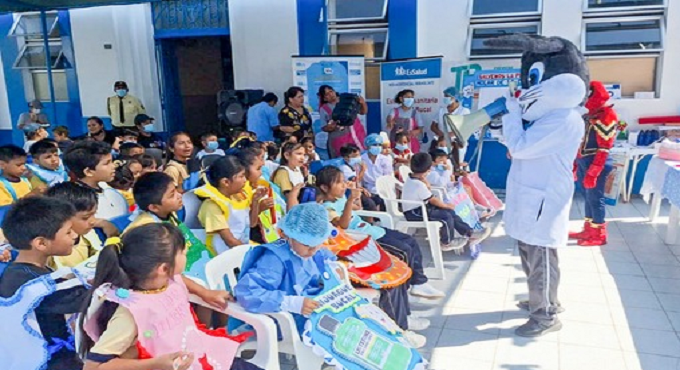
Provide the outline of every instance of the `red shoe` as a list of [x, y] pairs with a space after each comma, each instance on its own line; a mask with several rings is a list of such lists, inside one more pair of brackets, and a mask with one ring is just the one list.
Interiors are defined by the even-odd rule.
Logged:
[[579, 240], [577, 244], [580, 246], [588, 247], [593, 246], [602, 246], [607, 244], [607, 235], [606, 224], [596, 225], [598, 224], [593, 224], [591, 228], [590, 234], [586, 238]]
[[573, 239], [580, 240], [589, 237], [592, 228], [589, 220], [584, 220], [584, 225], [582, 230], [578, 232], [570, 232], [568, 236], [569, 239]]

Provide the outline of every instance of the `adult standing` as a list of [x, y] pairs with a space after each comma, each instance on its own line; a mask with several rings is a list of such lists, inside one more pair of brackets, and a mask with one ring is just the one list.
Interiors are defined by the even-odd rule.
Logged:
[[288, 89], [284, 94], [284, 98], [286, 105], [280, 112], [278, 116], [279, 122], [279, 128], [275, 132], [275, 136], [283, 141], [292, 136], [295, 136], [299, 142], [304, 136], [308, 135], [311, 131], [312, 118], [309, 112], [304, 106], [304, 90], [296, 85]]
[[141, 145], [145, 148], [152, 148], [165, 149], [165, 143], [161, 137], [152, 131], [153, 130], [154, 122], [153, 124], [154, 119], [145, 114], [138, 114], [134, 120], [135, 126], [139, 135], [138, 136], [137, 143]]
[[47, 115], [42, 112], [43, 106], [40, 100], [36, 99], [28, 103], [29, 111], [22, 113], [19, 117], [17, 124], [17, 128], [23, 130], [27, 125], [32, 124], [36, 124], [44, 128], [50, 127], [50, 124]]
[[[322, 130], [328, 133], [328, 149], [330, 158], [335, 158], [340, 156], [340, 149], [347, 144], [353, 144], [357, 146], [362, 150], [364, 149], [364, 140], [366, 137], [366, 132], [358, 115], [352, 126], [347, 127], [338, 125], [332, 118], [332, 112], [339, 100], [338, 94], [330, 85], [321, 85], [317, 94], [319, 101], [319, 108], [320, 118], [323, 124]], [[365, 115], [368, 110], [364, 97], [356, 96], [360, 106], [359, 114]]]
[[256, 134], [259, 141], [268, 142], [272, 142], [275, 140], [274, 133], [279, 127], [279, 120], [274, 107], [278, 102], [278, 98], [274, 93], [268, 92], [264, 96], [261, 102], [253, 106], [248, 110], [247, 117], [247, 129]]
[[[433, 121], [430, 127], [431, 131], [439, 138], [444, 136], [444, 114], [459, 115], [467, 115], [471, 113], [469, 109], [463, 106], [460, 102], [459, 90], [452, 86], [444, 90], [444, 106], [440, 108], [436, 121]], [[456, 140], [452, 140], [453, 149], [453, 153], [450, 154], [453, 156], [457, 168], [459, 163], [464, 162], [467, 145], [465, 141], [461, 147]], [[452, 132], [449, 136], [453, 136]]]
[[107, 109], [108, 113], [111, 118], [113, 127], [117, 129], [126, 128], [130, 128], [135, 126], [134, 121], [135, 117], [140, 114], [145, 114], [145, 108], [139, 99], [129, 93], [129, 89], [127, 83], [124, 81], [116, 81], [114, 84], [114, 89], [115, 95], [108, 98], [107, 101]]
[[411, 137], [410, 150], [414, 153], [420, 153], [420, 146], [419, 137], [423, 130], [423, 122], [420, 115], [414, 106], [415, 102], [415, 95], [414, 90], [406, 89], [399, 92], [395, 97], [395, 103], [399, 104], [399, 107], [395, 108], [388, 114], [386, 122], [386, 128], [389, 132], [390, 141], [393, 147], [396, 143], [396, 134], [400, 132], [405, 132]]
[[585, 193], [585, 218], [583, 230], [577, 233], [569, 233], [570, 239], [577, 239], [580, 246], [599, 246], [607, 244], [607, 235], [605, 219], [605, 198], [604, 194], [606, 180], [613, 167], [613, 161], [609, 155], [609, 151], [613, 146], [617, 132], [618, 117], [611, 105], [607, 105], [610, 95], [601, 81], [591, 81], [590, 86], [590, 94], [585, 106], [588, 112], [585, 118], [585, 127], [586, 133], [580, 148], [577, 159], [574, 164], [574, 173], [576, 180], [582, 183]]

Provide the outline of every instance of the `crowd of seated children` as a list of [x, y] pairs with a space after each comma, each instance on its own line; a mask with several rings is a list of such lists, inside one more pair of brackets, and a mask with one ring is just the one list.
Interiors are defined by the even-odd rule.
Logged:
[[45, 188], [68, 180], [68, 174], [61, 164], [61, 160], [59, 156], [59, 150], [57, 144], [53, 141], [49, 139], [44, 139], [37, 142], [31, 146], [30, 153], [33, 163], [25, 165], [30, 172], [30, 182], [33, 188]]
[[263, 176], [269, 180], [274, 172], [278, 169], [279, 165], [279, 156], [281, 148], [275, 143], [268, 143], [266, 150], [266, 157], [265, 164], [262, 171], [263, 172]]
[[168, 161], [165, 165], [163, 171], [172, 178], [178, 190], [182, 193], [185, 191], [184, 186], [184, 181], [189, 178], [189, 170], [187, 166], [188, 162], [192, 157], [194, 147], [190, 136], [184, 132], [180, 132], [171, 136], [168, 142], [168, 154], [167, 152]]
[[[394, 169], [396, 175], [399, 179], [399, 167], [404, 165], [408, 166], [413, 155], [413, 153], [410, 148], [411, 140], [407, 132], [398, 132], [395, 137], [395, 145], [393, 149], [393, 153]], [[405, 178], [400, 180], [405, 181]]]
[[[40, 197], [29, 197], [17, 201], [7, 213], [3, 221], [2, 228], [9, 242], [18, 254], [14, 261], [7, 266], [0, 278], [0, 297], [7, 298], [15, 296], [20, 298], [5, 313], [3, 320], [23, 320], [28, 314], [27, 302], [34, 302], [35, 298], [23, 288], [29, 281], [51, 274], [53, 270], [48, 267], [48, 262], [55, 257], [65, 257], [71, 255], [77, 236], [73, 229], [73, 221], [76, 211], [72, 205], [64, 201], [52, 198]], [[81, 369], [83, 364], [74, 350], [74, 340], [67, 325], [65, 315], [77, 313], [86, 301], [87, 290], [82, 284], [71, 288], [55, 291], [44, 298], [35, 308], [36, 327], [46, 342], [45, 347], [33, 348], [26, 348], [31, 342], [21, 343], [22, 333], [7, 334], [0, 336], [0, 346], [14, 349], [23, 356], [33, 356], [47, 349], [46, 363], [32, 368], [44, 368], [48, 370], [64, 370]], [[56, 283], [64, 281], [59, 279]]]
[[219, 159], [212, 164], [206, 174], [207, 184], [193, 191], [200, 198], [204, 199], [199, 210], [198, 217], [207, 234], [206, 245], [219, 253], [223, 252], [227, 248], [250, 243], [250, 227], [258, 224], [259, 202], [266, 193], [266, 189], [257, 189], [251, 198], [245, 193], [244, 188], [246, 183], [245, 168], [235, 156], [228, 155]]
[[125, 142], [120, 145], [119, 150], [119, 154], [117, 159], [123, 159], [123, 160], [132, 158], [138, 155], [144, 154], [145, 150], [142, 145], [135, 142]]
[[20, 199], [29, 195], [40, 194], [45, 191], [45, 187], [33, 188], [29, 180], [25, 178], [27, 154], [22, 148], [12, 145], [5, 145], [0, 147], [0, 206], [10, 205]]
[[69, 136], [69, 129], [65, 126], [56, 126], [53, 131], [54, 140], [58, 143], [58, 146], [62, 153], [66, 152], [67, 150], [73, 143]]
[[306, 183], [308, 174], [305, 164], [305, 148], [299, 143], [290, 141], [283, 144], [281, 148], [280, 165], [272, 175], [272, 182], [278, 186], [284, 195], [291, 191], [295, 186]]
[[360, 148], [354, 144], [348, 144], [340, 148], [340, 155], [344, 162], [339, 167], [347, 180], [353, 182], [355, 187], [360, 190], [362, 194], [361, 199], [362, 208], [371, 211], [380, 211], [385, 209], [384, 201], [376, 194], [368, 191], [367, 189], [363, 188], [364, 177], [368, 166], [362, 162], [362, 158]]
[[[258, 367], [234, 356], [226, 349], [231, 340], [243, 340], [227, 336], [224, 330], [209, 330], [198, 323], [189, 303], [190, 280], [180, 277], [186, 266], [186, 245], [182, 234], [175, 226], [165, 223], [153, 223], [137, 227], [124, 235], [119, 242], [106, 246], [100, 254], [92, 290], [85, 301], [90, 303], [81, 310], [80, 352], [85, 361], [85, 369], [164, 369], [185, 370], [191, 368], [219, 368], [229, 363], [232, 370], [254, 370]], [[195, 325], [196, 330], [191, 343], [182, 340], [189, 325]], [[204, 351], [202, 355], [187, 351], [188, 346]], [[102, 296], [95, 294], [97, 288], [111, 293]]]
[[38, 125], [27, 125], [24, 129], [24, 131], [26, 138], [23, 148], [25, 152], [29, 152], [31, 146], [36, 142], [44, 139], [48, 137], [48, 132], [42, 127]]
[[93, 230], [97, 222], [95, 215], [98, 205], [98, 200], [97, 195], [94, 190], [69, 182], [63, 182], [50, 187], [45, 194], [47, 197], [64, 201], [72, 205], [75, 210], [75, 214], [72, 219], [72, 230], [77, 236], [72, 252], [66, 256], [55, 256], [53, 263], [49, 267], [75, 267], [88, 259], [98, 253], [102, 246], [102, 242], [96, 232]]
[[316, 148], [314, 138], [315, 137], [307, 136], [300, 141], [305, 150], [305, 165], [308, 166], [311, 162], [321, 160], [317, 152], [316, 153]]
[[207, 133], [202, 135], [200, 139], [203, 149], [196, 154], [196, 158], [200, 161], [204, 156], [209, 155], [215, 155], [224, 156], [225, 154], [224, 150], [220, 149], [217, 135], [213, 133]]
[[[442, 251], [460, 250], [467, 245], [475, 245], [481, 243], [489, 234], [490, 230], [485, 228], [476, 232], [460, 218], [454, 211], [454, 206], [434, 196], [429, 183], [427, 177], [432, 168], [432, 157], [426, 153], [416, 153], [411, 160], [411, 168], [412, 172], [405, 181], [401, 197], [402, 200], [417, 202], [425, 202], [427, 215], [429, 220], [442, 222], [443, 226], [440, 230], [440, 240]], [[423, 221], [422, 208], [418, 204], [402, 204], [402, 210], [407, 220], [412, 221]], [[461, 237], [455, 237], [457, 231]]]
[[378, 193], [377, 191], [376, 184], [377, 179], [383, 176], [393, 176], [393, 161], [391, 156], [383, 154], [383, 150], [384, 138], [377, 134], [372, 134], [367, 136], [364, 142], [367, 150], [361, 157], [362, 161], [366, 168], [363, 175], [362, 187], [370, 193], [374, 195]]
[[157, 172], [158, 166], [154, 157], [148, 154], [140, 154], [132, 158], [136, 160], [140, 163], [142, 169], [140, 175], [142, 175], [151, 172]]
[[126, 200], [129, 206], [133, 206], [135, 202], [133, 197], [132, 190], [131, 190], [136, 180], [142, 174], [142, 166], [136, 159], [129, 159], [125, 160], [118, 160], [114, 161], [115, 171], [114, 177], [112, 181], [108, 182], [108, 185], [120, 192]]

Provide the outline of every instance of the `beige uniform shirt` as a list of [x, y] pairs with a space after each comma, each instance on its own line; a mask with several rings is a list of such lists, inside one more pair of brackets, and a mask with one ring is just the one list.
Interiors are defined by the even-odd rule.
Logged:
[[[146, 113], [145, 108], [138, 98], [132, 95], [128, 94], [122, 99], [117, 96], [112, 96], [107, 99], [107, 109], [108, 113], [111, 118], [113, 127], [135, 127], [134, 120], [137, 115], [140, 114]], [[121, 100], [123, 104], [123, 112], [124, 122], [121, 122], [120, 105]]]

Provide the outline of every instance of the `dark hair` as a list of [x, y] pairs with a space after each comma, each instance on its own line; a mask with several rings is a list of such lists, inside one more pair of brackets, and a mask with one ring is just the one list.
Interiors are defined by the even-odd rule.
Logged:
[[303, 147], [301, 143], [295, 143], [287, 142], [282, 145], [281, 150], [280, 166], [286, 166], [288, 165], [288, 161], [285, 156], [285, 153], [291, 153], [294, 151]]
[[174, 154], [172, 150], [177, 141], [180, 136], [185, 136], [191, 139], [191, 136], [187, 133], [183, 131], [181, 131], [174, 134], [168, 139], [167, 152], [166, 158], [168, 158], [168, 160], [174, 159]]
[[290, 99], [295, 97], [298, 93], [303, 93], [304, 95], [304, 91], [305, 90], [300, 87], [296, 86], [292, 86], [284, 93], [284, 97], [286, 105], [288, 105]]
[[76, 141], [66, 152], [63, 159], [64, 164], [74, 176], [78, 179], [85, 177], [84, 171], [87, 169], [94, 170], [101, 161], [103, 156], [111, 155], [111, 147], [108, 143], [88, 140]]
[[200, 136], [200, 140], [203, 141], [207, 140], [207, 138], [212, 137], [218, 137], [218, 135], [212, 132], [208, 132], [206, 133], [205, 133]]
[[400, 142], [403, 137], [408, 137], [407, 133], [403, 132], [400, 132], [395, 135], [395, 145]]
[[26, 135], [27, 139], [32, 140], [38, 135], [38, 133], [41, 129], [43, 130], [45, 130], [41, 127], [33, 131], [26, 133]]
[[50, 198], [62, 200], [67, 202], [74, 206], [76, 212], [86, 212], [96, 210], [98, 203], [98, 195], [94, 189], [71, 182], [63, 182], [50, 187], [47, 191], [45, 195]]
[[213, 186], [217, 188], [221, 179], [225, 178], [230, 180], [241, 171], [245, 170], [243, 165], [236, 156], [231, 155], [227, 155], [216, 160], [210, 167], [206, 174], [209, 183]]
[[55, 128], [53, 131], [54, 134], [64, 135], [68, 137], [69, 135], [69, 129], [65, 126], [61, 125], [56, 127]]
[[334, 91], [334, 90], [331, 86], [327, 85], [321, 85], [318, 90], [317, 95], [319, 99], [319, 106], [320, 106], [327, 103], [327, 101], [325, 99], [326, 90], [328, 90], [329, 89]]
[[409, 89], [406, 89], [399, 91], [395, 97], [394, 101], [400, 104], [403, 103], [403, 97], [408, 93], [412, 93], [410, 94], [415, 95], [415, 93], [413, 90]]
[[274, 159], [279, 156], [280, 149], [278, 145], [274, 143], [272, 143], [266, 146], [266, 151], [268, 159], [272, 158]]
[[132, 142], [127, 142], [129, 143], [124, 143], [120, 145], [119, 150], [120, 148], [120, 157], [126, 159], [130, 158], [130, 151], [135, 148], [142, 149], [145, 147], [140, 144]]
[[338, 167], [329, 165], [324, 167], [316, 173], [316, 186], [320, 192], [325, 193], [320, 186], [325, 186], [330, 187], [334, 183], [340, 181], [344, 178], [343, 172]]
[[444, 157], [448, 158], [448, 154], [444, 151], [440, 149], [437, 149], [430, 151], [430, 153], [429, 153], [433, 162], [438, 158], [440, 157]]
[[62, 200], [52, 198], [40, 197], [26, 197], [19, 200], [13, 204], [5, 216], [2, 224], [2, 228], [8, 241], [14, 249], [21, 250], [30, 250], [32, 241], [38, 237], [42, 237], [50, 240], [54, 240], [55, 236], [65, 223], [73, 217], [76, 211], [72, 205]]
[[4, 145], [0, 147], [0, 161], [8, 162], [14, 159], [28, 156], [27, 155], [26, 152], [21, 148], [17, 146], [13, 145]]
[[88, 121], [92, 120], [99, 124], [100, 126], [104, 126], [104, 123], [102, 119], [96, 116], [92, 116], [87, 119], [87, 121]]
[[239, 151], [236, 156], [244, 167], [246, 172], [246, 175], [249, 174], [249, 170], [260, 156], [260, 150], [254, 147]]
[[304, 145], [305, 144], [308, 142], [312, 142], [312, 144], [316, 146], [314, 137], [310, 136], [305, 136], [300, 142], [300, 144]]
[[171, 184], [174, 186], [174, 180], [168, 175], [162, 172], [150, 172], [139, 177], [135, 183], [133, 189], [133, 193], [134, 199], [139, 208], [145, 211], [149, 211], [149, 206], [154, 205], [160, 205], [162, 201], [165, 192]]
[[[440, 146], [437, 144], [444, 142], [445, 140], [445, 139], [442, 135], [441, 137], [437, 137], [437, 138], [431, 141], [429, 151], [431, 152], [438, 149], [437, 148]], [[452, 143], [453, 145], [453, 141], [452, 139]]]
[[360, 152], [360, 148], [357, 145], [353, 144], [347, 144], [340, 148], [340, 153], [341, 157], [348, 157], [353, 154], [357, 152]]
[[[167, 264], [169, 269], [174, 269], [176, 255], [185, 248], [185, 241], [180, 231], [173, 225], [166, 223], [151, 223], [134, 228], [123, 235], [119, 244], [105, 246], [99, 254], [93, 286], [84, 301], [85, 303], [80, 314], [80, 330], [82, 330], [89, 305], [96, 290], [105, 283], [109, 283], [116, 288], [125, 289], [139, 289], [141, 285], [151, 277], [157, 267], [163, 264]], [[110, 301], [105, 301], [99, 309], [98, 314], [94, 319], [99, 332], [103, 332], [106, 328], [118, 305]], [[85, 356], [93, 346], [93, 341], [85, 332], [81, 332], [80, 355]]]
[[149, 154], [138, 154], [140, 155], [133, 156], [132, 159], [134, 159], [138, 161], [141, 165], [143, 169], [149, 168], [153, 165], [158, 166], [158, 164], [153, 156]]
[[262, 101], [268, 103], [274, 102], [274, 104], [278, 103], [278, 99], [277, 95], [271, 92], [268, 92], [263, 96]]
[[417, 153], [412, 156], [410, 165], [411, 169], [414, 174], [422, 174], [426, 172], [431, 168], [432, 164], [432, 159], [430, 155], [426, 153]]
[[118, 160], [114, 161], [115, 167], [115, 172], [113, 180], [107, 183], [113, 188], [119, 190], [129, 190], [134, 184], [134, 175], [129, 167], [133, 164], [138, 164], [140, 163], [133, 159], [129, 159], [127, 160]]

